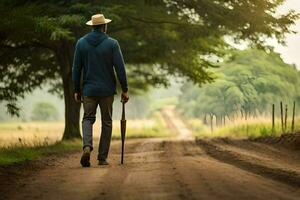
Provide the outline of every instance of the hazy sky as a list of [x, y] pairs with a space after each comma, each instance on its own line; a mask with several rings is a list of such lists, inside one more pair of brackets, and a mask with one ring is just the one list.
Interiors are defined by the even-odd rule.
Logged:
[[[294, 31], [295, 29], [298, 33], [290, 35], [288, 35], [286, 40], [288, 45], [284, 47], [282, 46], [275, 45], [276, 47], [276, 51], [282, 54], [282, 58], [288, 63], [292, 63], [296, 64], [298, 69], [300, 70], [300, 20], [298, 20], [296, 24], [293, 28]], [[300, 13], [300, 0], [286, 0], [286, 3], [279, 9], [280, 13], [288, 10], [293, 9]]]

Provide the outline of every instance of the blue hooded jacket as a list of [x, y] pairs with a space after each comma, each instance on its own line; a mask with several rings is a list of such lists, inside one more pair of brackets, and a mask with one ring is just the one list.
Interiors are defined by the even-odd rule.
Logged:
[[72, 75], [74, 86], [75, 92], [80, 92], [80, 85], [81, 75], [83, 71], [83, 96], [110, 96], [116, 94], [116, 80], [114, 70], [121, 85], [123, 93], [128, 91], [128, 90], [125, 66], [121, 50], [117, 40], [109, 37], [104, 33], [100, 31], [95, 30], [87, 34], [83, 37], [78, 40], [76, 45], [74, 59]]

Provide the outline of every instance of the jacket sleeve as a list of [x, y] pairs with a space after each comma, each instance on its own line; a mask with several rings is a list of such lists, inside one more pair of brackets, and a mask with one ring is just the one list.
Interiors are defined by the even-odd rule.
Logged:
[[79, 41], [78, 41], [75, 48], [74, 58], [73, 62], [72, 77], [74, 85], [74, 88], [75, 92], [80, 92], [80, 82], [82, 70], [82, 56], [80, 52]]
[[119, 45], [117, 41], [114, 45], [113, 50], [113, 63], [117, 76], [118, 79], [121, 85], [122, 89], [123, 92], [127, 92], [128, 90], [127, 77], [126, 72], [125, 65], [122, 53]]

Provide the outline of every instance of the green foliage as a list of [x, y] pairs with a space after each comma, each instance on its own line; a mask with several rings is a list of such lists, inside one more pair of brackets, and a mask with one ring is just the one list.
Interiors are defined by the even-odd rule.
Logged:
[[280, 16], [275, 15], [275, 10], [283, 1], [256, 0], [242, 1], [230, 0], [204, 1], [200, 0], [190, 1], [178, 0], [174, 1], [138, 0], [119, 1], [115, 0], [102, 0], [90, 1], [74, 0], [70, 1], [62, 0], [39, 1], [13, 0], [1, 0], [0, 5], [0, 71], [0, 100], [8, 101], [8, 108], [11, 113], [18, 114], [16, 103], [18, 97], [22, 97], [43, 83], [50, 81], [54, 83], [52, 91], [59, 92], [57, 87], [62, 85], [60, 81], [62, 78], [64, 86], [70, 85], [70, 73], [75, 41], [89, 30], [84, 23], [91, 15], [100, 11], [113, 20], [109, 27], [109, 34], [118, 39], [123, 49], [125, 60], [128, 64], [129, 78], [131, 91], [147, 89], [149, 85], [167, 85], [168, 81], [165, 75], [169, 74], [188, 77], [191, 81], [200, 84], [212, 81], [212, 75], [207, 69], [216, 66], [211, 58], [219, 58], [224, 56], [225, 51], [230, 47], [224, 40], [224, 36], [231, 35], [235, 41], [247, 40], [251, 44], [261, 47], [265, 47], [264, 38], [275, 37], [281, 43], [285, 33], [291, 33], [289, 27], [294, 23], [298, 16], [292, 11]]
[[182, 88], [182, 94], [178, 106], [182, 113], [188, 116], [196, 117], [203, 116], [207, 114], [211, 114], [217, 116], [226, 116], [232, 119], [238, 116], [246, 116], [269, 115], [271, 112], [272, 104], [276, 104], [276, 114], [279, 114], [279, 101], [289, 105], [289, 113], [291, 110], [293, 101], [300, 105], [299, 97], [300, 91], [300, 74], [294, 66], [285, 64], [277, 53], [272, 52], [268, 53], [258, 50], [250, 50], [232, 52], [233, 57], [228, 61], [221, 64], [220, 68], [214, 70], [218, 77], [214, 83], [207, 84], [200, 88], [189, 83], [185, 84]]
[[151, 111], [154, 112], [160, 110], [165, 107], [168, 106], [172, 105], [176, 105], [178, 102], [178, 101], [177, 97], [173, 96], [175, 97], [169, 97], [160, 99], [155, 101], [151, 106]]
[[39, 121], [50, 121], [57, 120], [58, 118], [58, 112], [56, 108], [50, 103], [46, 102], [39, 102], [34, 105], [32, 112], [32, 120]]
[[70, 151], [81, 149], [81, 145], [82, 145], [80, 140], [70, 140], [72, 141], [68, 141], [58, 142], [52, 145], [50, 145], [47, 143], [39, 143], [34, 146], [35, 147], [21, 146], [14, 146], [6, 148], [0, 148], [0, 166], [2, 165], [6, 165], [19, 163], [36, 159], [41, 158], [41, 157], [53, 154], [58, 154]]

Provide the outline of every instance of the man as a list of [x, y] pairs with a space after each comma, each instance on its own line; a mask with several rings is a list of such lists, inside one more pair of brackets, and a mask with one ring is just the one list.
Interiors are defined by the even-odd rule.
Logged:
[[83, 141], [83, 152], [80, 163], [84, 167], [90, 167], [90, 154], [93, 149], [93, 137], [92, 128], [96, 118], [95, 116], [98, 105], [100, 106], [102, 126], [98, 152], [98, 157], [99, 165], [108, 165], [107, 158], [110, 145], [112, 130], [112, 106], [116, 92], [116, 83], [115, 72], [122, 88], [121, 101], [126, 102], [129, 100], [126, 74], [123, 57], [118, 43], [115, 39], [108, 37], [106, 33], [107, 25], [111, 20], [106, 18], [101, 14], [95, 14], [86, 24], [93, 27], [93, 31], [87, 34], [78, 40], [75, 51], [73, 69], [73, 77], [75, 93], [74, 95], [76, 102], [81, 102], [80, 83], [82, 73], [83, 75], [83, 80], [82, 84], [83, 88], [83, 102], [84, 114], [82, 123]]

